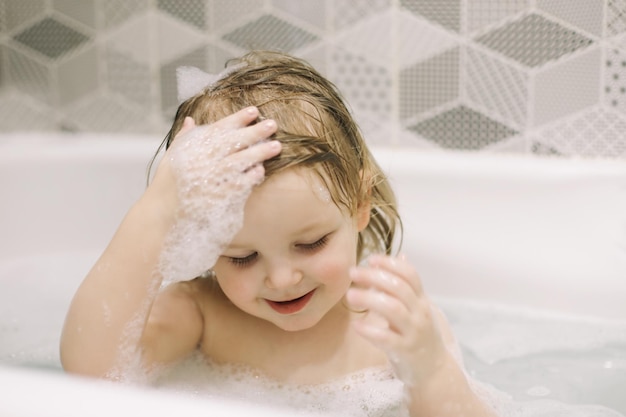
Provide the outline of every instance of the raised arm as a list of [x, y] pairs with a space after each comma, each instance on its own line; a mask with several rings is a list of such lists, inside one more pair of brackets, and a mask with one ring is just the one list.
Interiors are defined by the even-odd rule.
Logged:
[[[142, 337], [162, 280], [173, 281], [190, 279], [213, 265], [221, 249], [236, 233], [238, 217], [234, 216], [229, 229], [223, 229], [223, 221], [215, 221], [225, 208], [242, 216], [244, 203], [253, 186], [261, 182], [264, 176], [262, 162], [278, 154], [281, 146], [275, 141], [264, 141], [276, 131], [276, 124], [270, 120], [250, 125], [258, 116], [258, 110], [254, 107], [244, 109], [209, 126], [196, 126], [192, 119], [187, 118], [183, 127], [161, 161], [151, 184], [127, 213], [109, 244], [78, 289], [68, 311], [61, 339], [61, 359], [64, 369], [70, 372], [101, 377], [112, 377], [136, 360], [141, 349], [156, 352], [152, 347], [139, 345], [157, 343], [159, 330]], [[178, 337], [180, 344], [171, 343], [171, 352], [160, 352], [157, 356], [170, 358], [193, 344], [199, 333], [193, 328]], [[183, 302], [176, 307], [181, 315], [192, 318], [196, 312], [179, 297], [162, 296], [164, 301]], [[213, 245], [205, 256], [198, 256], [197, 249], [206, 250], [208, 245]], [[191, 240], [183, 234], [196, 231]], [[170, 332], [173, 326], [164, 326], [161, 331]]]

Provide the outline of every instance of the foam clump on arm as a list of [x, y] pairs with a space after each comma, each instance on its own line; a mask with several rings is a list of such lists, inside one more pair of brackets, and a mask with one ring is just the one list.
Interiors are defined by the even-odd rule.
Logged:
[[[61, 357], [64, 370], [75, 373], [116, 379], [140, 362], [141, 352], [151, 348], [141, 341], [159, 288], [163, 283], [192, 279], [214, 263], [222, 246], [230, 240], [240, 226], [245, 202], [253, 187], [264, 179], [262, 162], [280, 153], [280, 143], [265, 140], [275, 132], [276, 124], [271, 121], [250, 125], [258, 116], [258, 110], [251, 106], [208, 126], [197, 126], [189, 117], [162, 159], [151, 183], [139, 200], [130, 208], [106, 249], [78, 288], [68, 311], [61, 339]], [[169, 353], [164, 351], [163, 356], [174, 360], [180, 346], [172, 345]], [[189, 341], [176, 340], [176, 344], [184, 344]], [[148, 339], [156, 342], [160, 336]]]

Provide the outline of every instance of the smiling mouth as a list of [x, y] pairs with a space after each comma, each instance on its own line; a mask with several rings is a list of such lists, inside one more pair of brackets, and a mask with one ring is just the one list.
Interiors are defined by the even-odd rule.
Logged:
[[315, 290], [313, 290], [300, 297], [291, 300], [285, 301], [279, 301], [265, 300], [272, 309], [281, 314], [293, 314], [298, 312], [302, 310], [308, 303], [314, 294]]

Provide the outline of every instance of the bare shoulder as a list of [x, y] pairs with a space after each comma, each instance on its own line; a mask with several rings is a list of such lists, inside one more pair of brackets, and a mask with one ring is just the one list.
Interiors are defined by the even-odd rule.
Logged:
[[203, 285], [202, 280], [197, 279], [192, 281], [175, 283], [161, 290], [154, 301], [143, 333], [141, 342], [144, 360], [149, 364], [154, 363], [167, 363], [175, 361], [187, 355], [196, 349], [202, 337], [204, 325], [204, 320], [199, 300], [203, 291]]

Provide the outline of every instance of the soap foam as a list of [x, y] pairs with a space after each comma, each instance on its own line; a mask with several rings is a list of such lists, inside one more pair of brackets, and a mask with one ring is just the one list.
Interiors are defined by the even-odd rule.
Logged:
[[236, 130], [220, 130], [210, 126], [198, 126], [175, 140], [168, 152], [169, 161], [177, 181], [179, 203], [177, 220], [167, 236], [158, 267], [158, 272], [163, 278], [163, 285], [178, 281], [194, 278], [213, 266], [221, 253], [243, 224], [243, 211], [245, 203], [253, 188], [263, 179], [249, 174], [248, 170], [256, 168], [233, 158], [228, 158], [230, 154], [243, 148], [241, 134]]

